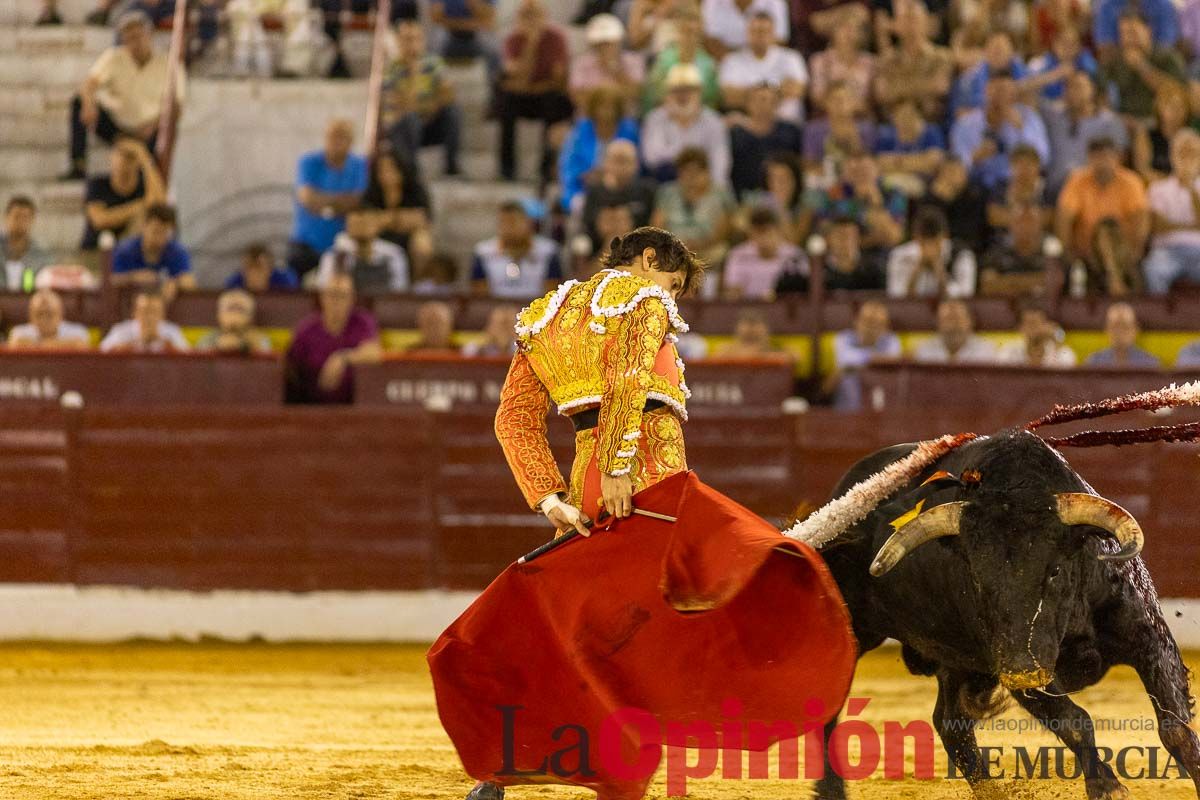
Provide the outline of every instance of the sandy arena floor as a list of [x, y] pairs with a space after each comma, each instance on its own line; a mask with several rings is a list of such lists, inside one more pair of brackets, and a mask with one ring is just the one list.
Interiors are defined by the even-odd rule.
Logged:
[[[460, 799], [471, 784], [459, 771], [455, 754], [439, 726], [421, 648], [392, 646], [269, 646], [132, 644], [116, 646], [0, 645], [0, 799], [73, 800], [143, 798], [158, 800], [277, 798], [292, 800]], [[932, 681], [906, 676], [894, 650], [873, 654], [862, 663], [854, 692], [873, 699], [864, 716], [882, 731], [882, 720], [927, 719], [934, 698]], [[1151, 715], [1151, 706], [1133, 672], [1122, 668], [1079, 699], [1095, 718], [1144, 720]], [[727, 781], [714, 778], [689, 784], [690, 797], [720, 800], [808, 797], [808, 785], [790, 781]], [[969, 798], [962, 781], [892, 782], [878, 778], [852, 786], [852, 798]], [[1022, 783], [1003, 795], [1020, 798], [1084, 798], [1082, 782], [1036, 781]], [[1189, 781], [1128, 781], [1134, 797], [1168, 800], [1197, 797]], [[993, 730], [980, 735], [982, 745], [1058, 744], [1045, 733], [1008, 733]], [[571, 789], [522, 787], [509, 792], [510, 800], [591, 798], [591, 793]], [[1159, 744], [1153, 731], [1114, 733], [1100, 733], [1101, 745]], [[661, 770], [651, 796], [664, 796]], [[939, 745], [937, 771], [944, 775], [946, 765]], [[1200, 667], [1200, 654], [1192, 653], [1189, 665]], [[1019, 719], [1023, 713], [1012, 710], [1005, 717]]]

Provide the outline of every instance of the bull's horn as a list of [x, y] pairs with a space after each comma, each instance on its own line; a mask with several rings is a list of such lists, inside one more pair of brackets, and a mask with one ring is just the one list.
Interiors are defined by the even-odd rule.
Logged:
[[1117, 553], [1101, 553], [1098, 559], [1106, 561], [1126, 561], [1138, 555], [1144, 546], [1144, 534], [1139, 524], [1131, 514], [1120, 506], [1102, 497], [1088, 493], [1060, 493], [1056, 495], [1057, 515], [1064, 525], [1088, 525], [1100, 528], [1111, 533], [1121, 545]]
[[966, 501], [956, 501], [937, 506], [920, 514], [895, 532], [881, 547], [869, 569], [871, 576], [880, 577], [889, 571], [907, 555], [918, 547], [935, 538], [958, 535], [963, 509], [966, 505]]

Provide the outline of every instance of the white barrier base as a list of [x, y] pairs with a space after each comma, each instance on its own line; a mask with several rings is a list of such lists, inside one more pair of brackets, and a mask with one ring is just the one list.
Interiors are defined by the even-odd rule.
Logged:
[[[326, 591], [301, 593], [226, 590], [203, 592], [106, 586], [77, 586], [65, 584], [0, 584], [0, 641], [27, 640], [90, 642], [109, 642], [137, 638], [195, 640], [208, 637], [232, 641], [257, 639], [272, 642], [430, 642], [474, 600], [476, 592], [422, 591]], [[1162, 601], [1164, 615], [1182, 649], [1200, 649], [1200, 599], [1166, 599]]]

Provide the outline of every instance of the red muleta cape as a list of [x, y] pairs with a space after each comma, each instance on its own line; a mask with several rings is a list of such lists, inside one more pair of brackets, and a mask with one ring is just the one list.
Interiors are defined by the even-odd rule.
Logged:
[[[650, 712], [662, 724], [707, 721], [720, 731], [723, 700], [736, 699], [741, 705], [740, 721], [823, 723], [837, 714], [848, 692], [857, 655], [848, 613], [835, 583], [823, 561], [810, 547], [785, 537], [765, 520], [684, 472], [670, 477], [635, 495], [635, 507], [679, 517], [675, 524], [633, 515], [586, 539], [569, 543], [525, 565], [511, 564], [435, 642], [428, 655], [440, 718], [470, 776], [504, 785], [551, 783], [581, 785], [598, 791], [602, 798], [639, 798], [651, 778], [609, 769], [600, 754], [604, 720], [618, 710], [632, 707]], [[546, 767], [546, 758], [580, 741], [579, 728], [554, 732], [562, 725], [581, 726], [587, 733], [588, 765], [594, 774], [561, 775]], [[627, 764], [638, 761], [639, 732], [627, 726], [619, 740]], [[813, 699], [823, 704], [821, 716], [813, 715]], [[578, 751], [566, 759], [573, 768], [579, 762]]]

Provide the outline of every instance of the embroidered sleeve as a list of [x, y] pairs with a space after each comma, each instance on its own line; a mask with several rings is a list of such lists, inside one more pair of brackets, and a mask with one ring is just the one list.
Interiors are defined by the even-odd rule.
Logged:
[[622, 475], [630, 472], [639, 437], [642, 413], [657, 353], [667, 333], [669, 321], [668, 309], [658, 297], [646, 297], [629, 312], [607, 323], [607, 339], [601, 350], [604, 386], [600, 408], [596, 454], [598, 466], [601, 472], [612, 475]]
[[526, 355], [518, 352], [514, 357], [502, 389], [495, 421], [495, 433], [524, 498], [531, 508], [548, 495], [568, 489], [551, 451], [546, 435], [548, 414], [551, 404], [550, 393], [534, 372]]

